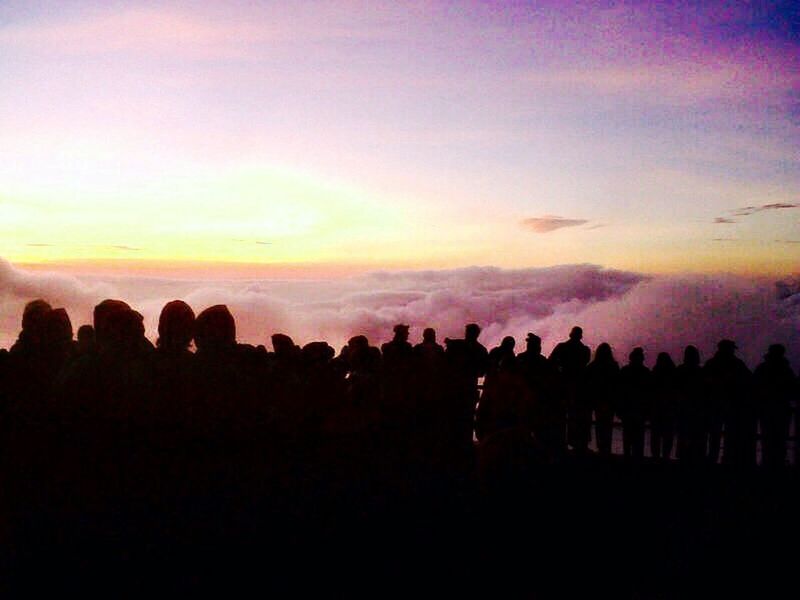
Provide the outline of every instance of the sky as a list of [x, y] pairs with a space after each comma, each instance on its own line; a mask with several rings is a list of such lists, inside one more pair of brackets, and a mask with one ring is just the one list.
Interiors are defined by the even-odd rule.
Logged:
[[412, 338], [430, 324], [453, 336], [470, 320], [482, 323], [487, 344], [536, 330], [550, 348], [576, 323], [583, 323], [589, 342], [612, 341], [623, 356], [634, 344], [679, 353], [683, 343], [697, 343], [707, 357], [722, 336], [737, 339], [751, 364], [757, 362], [770, 341], [785, 342], [792, 360], [800, 360], [800, 101], [800, 10], [796, 2], [447, 2], [322, 1], [264, 2], [44, 2], [0, 1], [0, 347], [14, 343], [24, 302], [41, 296], [69, 309], [75, 327], [91, 320], [91, 307], [105, 297], [124, 297], [143, 313], [151, 339], [164, 301], [185, 296], [198, 311], [215, 302], [232, 306], [242, 340], [264, 344], [272, 331], [284, 330], [303, 342], [323, 338], [337, 344], [362, 331], [379, 343], [398, 321], [412, 324]]
[[383, 269], [455, 268], [480, 265], [520, 268], [585, 263], [649, 273], [710, 272], [783, 275], [794, 271], [800, 255], [800, 41], [797, 6], [772, 2], [225, 2], [11, 2], [0, 2], [0, 257], [18, 264], [176, 271], [188, 267], [224, 275], [230, 262], [252, 275], [303, 272], [317, 276]]

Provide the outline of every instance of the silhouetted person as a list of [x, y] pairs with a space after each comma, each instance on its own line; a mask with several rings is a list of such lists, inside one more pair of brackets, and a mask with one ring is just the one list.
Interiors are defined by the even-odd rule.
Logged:
[[1, 407], [0, 468], [4, 475], [4, 485], [7, 490], [13, 490], [13, 501], [26, 505], [46, 498], [48, 491], [48, 474], [54, 473], [53, 460], [58, 451], [51, 444], [51, 438], [58, 428], [51, 415], [53, 393], [57, 375], [73, 354], [72, 330], [68, 315], [62, 308], [54, 310], [46, 301], [39, 299], [28, 303], [23, 310], [22, 328], [16, 341], [7, 356], [4, 402]]
[[345, 393], [345, 382], [332, 363], [336, 351], [324, 341], [315, 341], [307, 344], [301, 348], [301, 363], [303, 387], [302, 393], [307, 412], [305, 416], [309, 428], [316, 432], [324, 429], [328, 433], [340, 431], [343, 401]]
[[412, 396], [413, 348], [408, 341], [409, 333], [409, 326], [404, 324], [397, 324], [394, 328], [394, 337], [390, 342], [384, 343], [381, 347], [383, 369], [382, 373], [384, 425], [390, 428], [406, 428], [413, 415]]
[[174, 446], [176, 442], [186, 442], [183, 436], [188, 435], [187, 425], [191, 417], [191, 405], [194, 393], [193, 367], [195, 355], [188, 349], [194, 337], [195, 315], [191, 307], [181, 300], [174, 300], [163, 306], [158, 323], [158, 336], [153, 362], [156, 398], [152, 405], [150, 418], [156, 428], [154, 442], [166, 447]]
[[156, 344], [157, 348], [166, 352], [182, 354], [187, 352], [194, 336], [195, 316], [194, 312], [188, 304], [181, 300], [173, 300], [163, 307], [159, 318], [158, 329], [159, 336]]
[[61, 348], [67, 347], [71, 348], [73, 341], [73, 331], [71, 321], [68, 314], [64, 308], [56, 308], [47, 313], [43, 325], [43, 332], [45, 343], [50, 346], [57, 346]]
[[98, 344], [96, 353], [78, 356], [63, 369], [57, 384], [57, 400], [54, 405], [62, 424], [58, 430], [62, 446], [59, 470], [78, 480], [76, 500], [83, 502], [117, 502], [144, 486], [142, 449], [147, 447], [148, 436], [144, 433], [151, 425], [150, 415], [155, 396], [152, 368], [152, 345], [144, 339], [143, 317], [122, 301], [106, 300], [95, 307], [95, 328]]
[[86, 324], [79, 327], [77, 334], [77, 354], [81, 356], [96, 353], [96, 345], [95, 332], [93, 326]]
[[480, 378], [485, 376], [488, 365], [488, 351], [478, 340], [481, 329], [476, 323], [466, 325], [464, 339], [445, 339], [446, 348], [445, 352], [448, 368], [449, 385], [447, 405], [451, 415], [450, 421], [452, 430], [454, 448], [465, 457], [470, 453], [472, 447], [473, 425], [474, 415], [479, 397], [477, 385]]
[[10, 350], [10, 354], [27, 353], [39, 351], [43, 341], [43, 331], [45, 319], [47, 315], [52, 309], [49, 303], [42, 299], [38, 299], [27, 303], [24, 308], [22, 320], [22, 327], [17, 340]]
[[489, 351], [488, 358], [488, 363], [486, 377], [489, 378], [499, 367], [502, 361], [515, 356], [514, 350], [515, 346], [515, 339], [511, 336], [505, 336], [502, 340], [500, 345]]
[[290, 336], [282, 333], [276, 333], [271, 336], [271, 340], [274, 352], [269, 355], [269, 372], [266, 393], [273, 408], [275, 423], [278, 432], [285, 437], [290, 437], [295, 434], [303, 417], [299, 408], [302, 392], [302, 352], [300, 347], [296, 345]]
[[423, 332], [423, 337], [422, 342], [414, 346], [415, 353], [422, 361], [424, 363], [428, 362], [428, 357], [434, 357], [431, 362], [435, 362], [443, 357], [444, 349], [442, 345], [437, 342], [435, 329], [431, 328], [425, 328]]
[[583, 332], [581, 327], [572, 327], [568, 340], [557, 344], [550, 356], [550, 360], [554, 364], [561, 376], [567, 407], [567, 441], [579, 454], [587, 451], [591, 433], [591, 419], [592, 407], [585, 395], [580, 393], [579, 387], [583, 376], [583, 372], [590, 360], [591, 356], [590, 349], [582, 343]]
[[435, 329], [426, 327], [423, 332], [423, 340], [413, 347], [413, 390], [416, 419], [413, 433], [416, 437], [416, 449], [421, 459], [427, 462], [434, 461], [442, 453], [437, 447], [445, 442], [444, 432], [449, 426], [448, 420], [449, 415], [445, 401], [445, 394], [447, 387], [445, 353], [443, 346], [437, 342]]
[[754, 465], [756, 460], [756, 445], [757, 415], [751, 387], [751, 373], [742, 360], [735, 356], [736, 344], [731, 340], [720, 340], [716, 354], [705, 364], [704, 369], [709, 381], [713, 405], [711, 424], [709, 458], [712, 463], [716, 462], [719, 451], [719, 429], [724, 426], [725, 440], [723, 462], [738, 465]]
[[370, 345], [367, 337], [363, 335], [359, 335], [351, 337], [341, 356], [347, 364], [347, 396], [361, 430], [371, 429], [379, 419], [381, 387], [381, 366], [382, 358], [379, 349]]
[[96, 341], [101, 348], [105, 346], [109, 343], [112, 333], [110, 325], [110, 319], [115, 315], [123, 312], [132, 310], [128, 304], [123, 301], [114, 299], [106, 299], [95, 306], [93, 313], [95, 336]]
[[291, 337], [285, 334], [280, 333], [276, 333], [271, 336], [271, 340], [274, 352], [273, 357], [278, 363], [280, 368], [295, 369], [297, 364], [301, 356], [301, 348], [295, 344]]
[[771, 467], [783, 467], [786, 461], [786, 445], [791, 419], [791, 401], [796, 397], [798, 389], [795, 375], [785, 356], [785, 347], [780, 344], [772, 344], [769, 348], [764, 360], [754, 371], [754, 383], [758, 401], [759, 417], [763, 443], [763, 465]]
[[533, 412], [532, 393], [526, 382], [525, 375], [520, 362], [513, 354], [506, 354], [500, 361], [491, 377], [487, 374], [476, 417], [476, 434], [479, 441], [483, 442], [489, 437], [500, 432], [518, 431], [524, 437], [530, 438], [533, 427]]
[[16, 450], [6, 448], [6, 452], [31, 452], [36, 452], [29, 442], [41, 432], [41, 428], [56, 377], [72, 354], [72, 331], [69, 318], [63, 309], [53, 310], [49, 303], [40, 298], [26, 304], [22, 318], [22, 328], [16, 341], [9, 351], [7, 363], [6, 404], [1, 408], [5, 413], [5, 426], [10, 429], [14, 444], [20, 443]]
[[423, 332], [423, 341], [413, 347], [415, 388], [418, 399], [417, 408], [427, 414], [432, 410], [437, 410], [441, 406], [444, 387], [445, 365], [445, 351], [442, 345], [436, 341], [436, 331], [432, 328], [426, 328]]
[[673, 448], [678, 407], [676, 372], [676, 366], [668, 353], [662, 352], [657, 355], [657, 359], [652, 371], [652, 394], [650, 420], [651, 426], [650, 446], [652, 458], [669, 460]]
[[554, 364], [541, 354], [541, 337], [529, 332], [526, 338], [526, 350], [517, 355], [517, 359], [531, 395], [532, 409], [532, 429], [539, 444], [551, 459], [557, 459], [562, 456], [565, 450], [566, 416], [566, 408], [557, 370]]
[[676, 381], [678, 396], [678, 429], [679, 441], [678, 456], [681, 461], [690, 464], [698, 464], [704, 461], [708, 451], [709, 413], [710, 403], [708, 397], [709, 392], [698, 349], [692, 344], [684, 349], [683, 362], [676, 370]]
[[231, 433], [236, 409], [234, 404], [240, 401], [241, 370], [237, 354], [236, 331], [235, 320], [226, 305], [216, 305], [203, 310], [197, 317], [195, 323], [195, 343], [197, 350], [195, 356], [195, 396], [193, 400], [193, 415], [201, 435], [210, 436], [214, 443], [223, 444], [223, 438]]
[[493, 423], [498, 419], [499, 401], [498, 395], [502, 388], [508, 386], [508, 373], [506, 373], [505, 381], [502, 387], [498, 381], [502, 364], [505, 364], [507, 368], [515, 357], [514, 349], [515, 341], [512, 336], [505, 336], [500, 345], [492, 349], [488, 354], [487, 368], [480, 400], [476, 414], [475, 432], [478, 440], [492, 430], [496, 430], [499, 425]]
[[598, 451], [602, 456], [610, 456], [612, 448], [613, 424], [618, 393], [620, 368], [615, 359], [610, 344], [603, 342], [596, 348], [594, 360], [586, 367], [582, 392], [587, 394], [595, 413], [595, 432]]
[[649, 412], [649, 401], [652, 390], [651, 372], [644, 364], [645, 356], [642, 347], [637, 347], [629, 354], [629, 363], [620, 370], [620, 396], [618, 412], [623, 424], [623, 451], [625, 457], [640, 460], [644, 454], [645, 423], [646, 417]]

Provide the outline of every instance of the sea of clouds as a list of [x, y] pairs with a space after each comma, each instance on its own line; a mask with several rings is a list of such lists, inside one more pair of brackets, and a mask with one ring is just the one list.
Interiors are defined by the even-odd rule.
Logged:
[[394, 324], [409, 323], [413, 342], [420, 338], [423, 327], [436, 327], [440, 339], [461, 336], [466, 323], [475, 322], [483, 326], [482, 341], [490, 347], [508, 334], [517, 338], [521, 350], [527, 331], [542, 336], [545, 353], [566, 336], [573, 324], [584, 327], [584, 341], [593, 347], [608, 340], [622, 363], [633, 346], [644, 346], [650, 365], [659, 351], [669, 351], [678, 363], [685, 344], [697, 344], [705, 360], [712, 355], [717, 341], [725, 337], [735, 340], [745, 361], [754, 368], [770, 343], [784, 343], [794, 367], [800, 362], [800, 283], [795, 280], [772, 281], [729, 275], [685, 275], [653, 276], [583, 264], [541, 268], [513, 269], [474, 267], [448, 270], [376, 272], [359, 276], [321, 280], [176, 280], [139, 276], [75, 276], [57, 272], [25, 271], [0, 258], [0, 347], [9, 347], [17, 336], [24, 303], [39, 297], [68, 310], [75, 328], [91, 321], [92, 307], [104, 298], [122, 298], [144, 315], [148, 337], [155, 340], [159, 311], [167, 301], [181, 297], [198, 312], [214, 304], [227, 304], [236, 318], [239, 341], [269, 345], [269, 336], [276, 331], [290, 334], [299, 344], [322, 339], [339, 348], [352, 335], [364, 333], [374, 345], [390, 339]]

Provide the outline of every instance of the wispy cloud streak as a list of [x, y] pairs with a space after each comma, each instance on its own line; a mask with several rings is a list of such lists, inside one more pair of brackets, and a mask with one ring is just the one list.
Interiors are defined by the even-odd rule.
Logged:
[[526, 218], [521, 222], [522, 226], [536, 233], [546, 233], [563, 228], [580, 226], [590, 222], [585, 219], [574, 219], [551, 215], [547, 215], [540, 217]]

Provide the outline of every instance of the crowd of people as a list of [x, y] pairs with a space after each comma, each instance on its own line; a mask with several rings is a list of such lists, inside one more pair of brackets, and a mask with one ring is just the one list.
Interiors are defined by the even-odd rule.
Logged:
[[[510, 336], [490, 351], [481, 344], [478, 324], [466, 324], [464, 338], [438, 341], [434, 329], [425, 329], [421, 343], [411, 345], [408, 324], [395, 325], [393, 338], [377, 348], [364, 335], [353, 336], [339, 352], [322, 340], [299, 347], [287, 334], [272, 334], [271, 349], [237, 342], [235, 317], [221, 304], [196, 314], [183, 300], [170, 301], [161, 311], [156, 344], [146, 339], [142, 316], [121, 300], [106, 300], [95, 306], [92, 325], [82, 325], [75, 336], [67, 311], [36, 299], [25, 306], [18, 341], [0, 354], [0, 538], [0, 573], [27, 590], [46, 564], [80, 588], [103, 572], [113, 581], [142, 573], [145, 581], [202, 582], [216, 574], [225, 584], [247, 564], [256, 574], [268, 566], [272, 583], [295, 582], [315, 569], [347, 574], [355, 561], [397, 578], [409, 560], [432, 576], [449, 581], [441, 556], [449, 556], [454, 574], [478, 554], [489, 586], [514, 563], [522, 580], [533, 563], [508, 540], [525, 526], [541, 579], [577, 565], [604, 574], [623, 559], [639, 566], [642, 586], [677, 564], [674, 552], [703, 571], [710, 555], [734, 556], [783, 530], [797, 503], [796, 470], [783, 469], [798, 385], [781, 345], [773, 345], [753, 373], [736, 355], [736, 344], [724, 339], [704, 365], [696, 347], [687, 346], [680, 366], [662, 352], [649, 370], [643, 350], [636, 347], [620, 367], [609, 344], [601, 343], [592, 354], [578, 326], [545, 357], [539, 337], [530, 332], [521, 353]], [[614, 544], [605, 561], [573, 551], [577, 542]], [[641, 552], [645, 540], [667, 539], [663, 561]], [[623, 456], [617, 456], [616, 433], [622, 428]], [[775, 526], [764, 527], [764, 517], [775, 513]]]
[[80, 326], [75, 340], [68, 312], [39, 299], [25, 306], [19, 338], [9, 351], [0, 351], [0, 390], [6, 437], [22, 443], [56, 427], [101, 439], [115, 438], [171, 446], [193, 440], [224, 447], [240, 446], [264, 436], [290, 441], [379, 431], [427, 452], [464, 454], [493, 436], [522, 435], [545, 461], [557, 461], [568, 451], [578, 455], [589, 453], [592, 425], [598, 455], [610, 456], [615, 423], [621, 421], [624, 456], [634, 460], [644, 458], [647, 426], [652, 459], [755, 465], [760, 432], [763, 466], [783, 466], [798, 384], [781, 344], [772, 345], [753, 373], [737, 355], [734, 341], [720, 340], [716, 354], [702, 365], [697, 347], [687, 345], [680, 366], [665, 352], [659, 353], [652, 369], [646, 367], [643, 348], [635, 348], [621, 368], [609, 344], [601, 342], [592, 357], [578, 326], [545, 357], [539, 336], [527, 334], [525, 351], [515, 353], [515, 339], [509, 336], [489, 352], [479, 341], [480, 326], [468, 323], [463, 339], [446, 339], [439, 345], [434, 328], [425, 329], [421, 343], [411, 345], [408, 325], [395, 325], [393, 339], [376, 348], [362, 335], [353, 336], [338, 353], [323, 340], [300, 347], [285, 333], [272, 335], [273, 350], [237, 342], [235, 319], [225, 305], [211, 306], [198, 315], [180, 299], [168, 303], [161, 312], [155, 347], [145, 336], [142, 316], [121, 300], [105, 300], [95, 307], [93, 325]]

